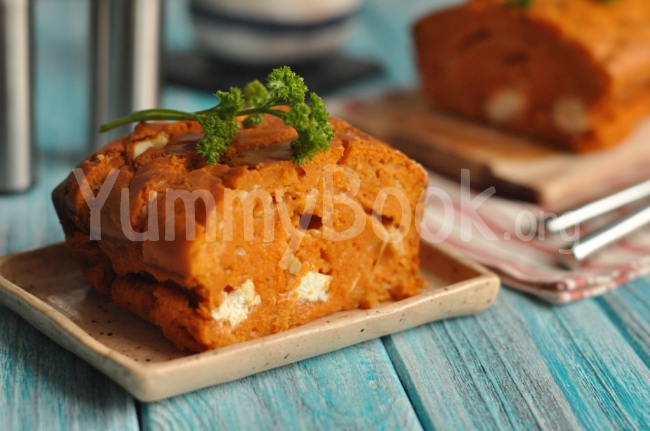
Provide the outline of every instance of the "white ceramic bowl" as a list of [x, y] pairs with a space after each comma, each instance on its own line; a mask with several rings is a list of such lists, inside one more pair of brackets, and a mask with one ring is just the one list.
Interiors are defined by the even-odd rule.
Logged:
[[192, 17], [199, 42], [205, 50], [219, 57], [250, 64], [260, 64], [307, 60], [318, 57], [335, 50], [342, 44], [349, 32], [353, 17], [363, 0], [191, 0], [190, 4]]

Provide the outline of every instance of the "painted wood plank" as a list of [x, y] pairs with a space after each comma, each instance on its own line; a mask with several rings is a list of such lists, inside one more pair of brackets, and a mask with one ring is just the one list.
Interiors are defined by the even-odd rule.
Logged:
[[380, 340], [373, 340], [329, 354], [317, 357], [229, 383], [212, 387], [160, 402], [142, 405], [141, 421], [144, 430], [270, 429], [297, 430], [328, 429], [386, 429], [415, 430], [421, 428], [410, 402], [406, 396]]
[[53, 188], [67, 176], [75, 165], [80, 159], [79, 153], [71, 151], [43, 151], [41, 156], [43, 161], [37, 168], [37, 176], [39, 180], [35, 187], [29, 191], [21, 194], [0, 196], [0, 255], [4, 255], [54, 242], [63, 240], [64, 235], [52, 204], [50, 195]]
[[[65, 151], [73, 149], [85, 151], [88, 147], [88, 127], [90, 116], [89, 102], [90, 82], [89, 16], [90, 2], [77, 0], [34, 0], [35, 56], [35, 83], [34, 100], [36, 140], [40, 149], [52, 149]], [[48, 178], [39, 177], [40, 181], [48, 181]]]
[[138, 430], [138, 425], [135, 403], [125, 391], [82, 360], [54, 343], [8, 309], [0, 307], [0, 429], [5, 430], [120, 430]]
[[646, 365], [650, 368], [650, 275], [635, 280], [616, 290], [596, 300], [598, 304], [602, 307], [610, 318], [617, 326], [623, 335]]
[[497, 312], [504, 307], [504, 296], [510, 296], [510, 292], [501, 293], [494, 306], [479, 316], [442, 322], [384, 338], [385, 344], [426, 428], [433, 429], [443, 426], [455, 429], [539, 429], [539, 422], [546, 422], [553, 428], [575, 428], [578, 422], [565, 398], [542, 360], [537, 347], [526, 333], [515, 329], [522, 327], [516, 315]]
[[650, 400], [650, 371], [621, 336], [614, 325], [600, 309], [595, 301], [589, 300], [563, 307], [531, 307], [535, 302], [523, 296], [513, 294], [512, 311], [527, 308], [526, 312], [519, 312], [544, 358], [582, 425], [589, 429], [603, 428], [608, 429], [647, 429], [650, 425], [650, 411], [646, 408]]
[[[139, 429], [135, 401], [125, 391], [85, 362], [54, 343], [8, 309], [0, 306], [0, 430], [86, 430], [97, 429], [120, 430], [135, 430]], [[37, 185], [27, 193], [0, 197], [0, 255], [61, 240], [63, 235], [50, 200], [51, 189], [70, 172], [71, 167], [80, 159], [78, 153], [67, 151], [49, 152], [43, 153]]]
[[425, 428], [538, 429], [643, 429], [650, 426], [650, 412], [647, 408], [650, 397], [650, 372], [595, 301], [590, 300], [567, 306], [553, 307], [508, 290], [503, 290], [493, 307], [480, 315], [436, 323], [384, 338], [387, 349]]

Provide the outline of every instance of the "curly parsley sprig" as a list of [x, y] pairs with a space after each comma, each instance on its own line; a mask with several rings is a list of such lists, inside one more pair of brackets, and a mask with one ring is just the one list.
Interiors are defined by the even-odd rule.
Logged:
[[[268, 77], [266, 86], [257, 80], [248, 83], [243, 90], [232, 86], [228, 92], [218, 91], [214, 95], [219, 98], [219, 104], [209, 109], [192, 113], [166, 109], [152, 109], [140, 111], [101, 126], [99, 132], [104, 132], [120, 126], [134, 122], [165, 120], [197, 120], [204, 131], [204, 136], [197, 146], [197, 152], [204, 156], [208, 164], [216, 164], [225, 153], [240, 127], [235, 118], [239, 116], [247, 116], [243, 121], [243, 127], [252, 127], [260, 124], [265, 114], [273, 115], [282, 119], [286, 125], [293, 127], [298, 132], [298, 138], [290, 144], [293, 151], [292, 160], [302, 166], [307, 160], [311, 161], [318, 152], [327, 151], [334, 136], [334, 132], [329, 123], [329, 115], [321, 98], [314, 93], [310, 93], [311, 105], [307, 105], [305, 101], [307, 90], [303, 78], [294, 73], [288, 66], [272, 70]], [[287, 106], [289, 110], [276, 109], [281, 106]]]

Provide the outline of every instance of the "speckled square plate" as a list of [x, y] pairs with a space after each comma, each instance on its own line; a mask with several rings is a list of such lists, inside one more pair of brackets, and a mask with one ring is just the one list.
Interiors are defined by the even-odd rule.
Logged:
[[384, 303], [374, 309], [337, 312], [285, 332], [199, 354], [181, 353], [165, 338], [157, 327], [115, 306], [110, 299], [94, 291], [82, 275], [80, 269], [63, 244], [57, 244], [0, 258], [0, 302], [20, 315], [50, 338], [96, 367], [142, 401], [155, 401], [212, 385], [229, 381], [335, 350], [354, 344], [437, 320], [479, 312], [490, 306], [497, 294], [500, 284], [499, 278], [481, 266], [446, 250], [423, 242], [421, 249], [421, 268], [428, 286], [420, 295], [400, 301]]

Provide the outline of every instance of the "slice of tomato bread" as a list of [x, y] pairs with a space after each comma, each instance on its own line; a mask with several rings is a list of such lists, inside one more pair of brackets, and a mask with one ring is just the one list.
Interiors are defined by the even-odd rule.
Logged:
[[477, 0], [428, 15], [415, 24], [414, 33], [424, 94], [435, 108], [472, 120], [486, 122], [506, 130], [534, 137], [563, 149], [579, 152], [585, 152], [617, 145], [650, 110], [650, 2], [646, 0], [630, 0], [610, 2], [591, 0], [532, 0], [527, 7], [508, 6], [506, 0]]
[[[296, 136], [295, 131], [274, 117], [266, 117], [260, 126], [242, 129], [218, 165], [207, 165], [195, 148], [202, 135], [199, 125], [192, 122], [138, 124], [132, 135], [114, 141], [79, 165], [95, 197], [114, 168], [119, 174], [101, 211], [101, 239], [90, 240], [90, 211], [76, 177], [72, 174], [53, 192], [53, 200], [66, 235], [66, 243], [96, 289], [111, 296], [116, 303], [161, 327], [164, 335], [182, 349], [202, 351], [283, 331], [335, 311], [374, 306], [385, 300], [397, 300], [417, 294], [421, 281], [418, 272], [418, 242], [416, 206], [428, 180], [422, 167], [398, 151], [337, 119], [330, 120], [337, 134], [329, 149], [301, 167], [291, 161], [290, 143]], [[195, 214], [187, 213], [183, 195], [196, 192]], [[354, 195], [356, 203], [342, 200], [345, 192]], [[195, 221], [194, 229], [187, 231], [186, 220]], [[148, 231], [144, 241], [133, 241]], [[130, 225], [125, 227], [122, 212]]]

